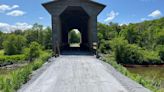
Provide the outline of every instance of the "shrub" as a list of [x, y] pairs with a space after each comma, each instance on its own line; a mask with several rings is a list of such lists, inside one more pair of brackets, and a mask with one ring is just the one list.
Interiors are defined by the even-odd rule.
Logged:
[[31, 61], [36, 58], [40, 56], [41, 49], [41, 45], [40, 44], [36, 42], [32, 42], [30, 45], [30, 46], [26, 53], [27, 53], [28, 59]]
[[27, 58], [26, 56], [22, 54], [23, 55], [19, 55], [5, 56], [0, 56], [0, 65], [11, 64], [15, 63], [19, 63], [23, 61]]
[[19, 36], [12, 35], [10, 35], [6, 38], [8, 39], [5, 39], [4, 43], [3, 41], [3, 47], [6, 55], [12, 55], [21, 54], [23, 50], [24, 44], [25, 46], [26, 41], [25, 37], [21, 36], [17, 35]]
[[102, 53], [107, 54], [105, 53], [110, 53], [111, 49], [109, 41], [105, 40], [101, 40], [99, 45], [99, 49], [98, 50]]
[[142, 49], [142, 53], [141, 53], [143, 57], [143, 63], [148, 64], [161, 64], [162, 63], [159, 56], [157, 51], [143, 50]]
[[112, 49], [115, 53], [115, 57], [118, 63], [128, 64], [130, 63], [132, 64], [137, 62], [140, 61], [140, 54], [138, 53], [138, 49], [139, 49], [136, 45], [132, 45], [128, 44], [128, 41], [121, 37], [117, 37], [119, 38], [114, 38], [114, 39], [110, 41], [110, 46], [111, 44]]
[[159, 54], [162, 61], [163, 59], [163, 64], [164, 62], [164, 49], [159, 52]]
[[116, 60], [118, 63], [127, 64], [160, 64], [162, 63], [159, 57], [158, 52], [154, 51], [145, 50], [135, 44], [128, 44], [127, 40], [123, 40], [125, 39], [121, 37], [117, 38], [114, 38], [114, 39], [110, 41], [110, 45], [111, 45], [113, 52], [114, 50]]

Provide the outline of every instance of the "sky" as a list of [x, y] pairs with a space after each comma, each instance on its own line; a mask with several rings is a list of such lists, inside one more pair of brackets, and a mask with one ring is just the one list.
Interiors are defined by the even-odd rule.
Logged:
[[[164, 0], [95, 0], [95, 1], [106, 5], [106, 8], [99, 14], [98, 19], [99, 22], [106, 23], [113, 22], [121, 24], [119, 25], [125, 24], [141, 22], [145, 20], [150, 20], [157, 19], [163, 17], [164, 13]], [[20, 29], [24, 30], [30, 28], [31, 28], [34, 23], [38, 23], [44, 25], [45, 27], [50, 26], [51, 26], [51, 17], [49, 13], [42, 7], [42, 3], [50, 1], [51, 0], [0, 0], [0, 30], [3, 32], [10, 32], [15, 30], [16, 29]]]

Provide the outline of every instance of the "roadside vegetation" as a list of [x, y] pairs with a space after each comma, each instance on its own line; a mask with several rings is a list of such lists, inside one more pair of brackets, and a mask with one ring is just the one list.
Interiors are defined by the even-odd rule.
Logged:
[[0, 73], [0, 92], [14, 92], [22, 86], [22, 84], [26, 83], [29, 79], [32, 72], [32, 71], [36, 70], [42, 66], [52, 55], [51, 48], [52, 46], [51, 29], [48, 27], [44, 29], [43, 30], [43, 26], [38, 24], [34, 24], [32, 28], [24, 31], [20, 30], [17, 30], [13, 32], [9, 33], [4, 33], [0, 32], [0, 70], [2, 67], [6, 67], [6, 70], [8, 70], [8, 68], [6, 66], [16, 64], [25, 64], [21, 67], [19, 67], [7, 73], [3, 74]]
[[[155, 92], [164, 92], [160, 87], [160, 82], [155, 80], [149, 80], [136, 74], [131, 73], [124, 67], [121, 65], [160, 65], [164, 64], [164, 18], [162, 18], [157, 20], [147, 21], [140, 23], [124, 25], [119, 25], [115, 23], [111, 23], [107, 24], [98, 23], [98, 35], [99, 41], [98, 52], [104, 55], [102, 59], [106, 62], [112, 65], [119, 71], [125, 75], [139, 83]], [[34, 24], [32, 28], [24, 31], [20, 30], [15, 31], [10, 33], [2, 33], [0, 30], [0, 68], [3, 67], [14, 64], [22, 64], [26, 63], [26, 65], [10, 72], [4, 75], [0, 75], [0, 92], [14, 92], [19, 89], [22, 84], [26, 83], [29, 79], [29, 75], [35, 70], [41, 67], [47, 59], [51, 56], [52, 42], [52, 35], [50, 27], [43, 29], [43, 25]], [[73, 44], [80, 40], [78, 35], [78, 40], [70, 39]], [[74, 37], [75, 32], [70, 34]]]
[[146, 21], [139, 23], [125, 25], [121, 25], [121, 26], [116, 23], [103, 24], [101, 23], [98, 24], [98, 30], [99, 46], [98, 52], [104, 54], [104, 61], [111, 64], [112, 65], [119, 71], [125, 75], [138, 82], [139, 83], [155, 92], [163, 92], [164, 90], [160, 89], [160, 81], [157, 80], [153, 81], [150, 80], [135, 74], [130, 73], [127, 69], [122, 66], [125, 65], [163, 65], [164, 63], [164, 18], [160, 18], [160, 19], [150, 21]]

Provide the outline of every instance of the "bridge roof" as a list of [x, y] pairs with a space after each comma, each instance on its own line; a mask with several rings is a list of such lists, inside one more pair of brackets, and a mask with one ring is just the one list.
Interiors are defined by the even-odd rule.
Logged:
[[[92, 0], [70, 0], [70, 1], [84, 1], [85, 2], [93, 3], [94, 4], [105, 7], [107, 5], [102, 4], [98, 2], [96, 2]], [[42, 5], [47, 5], [47, 4], [56, 3], [60, 1], [64, 1], [64, 0], [53, 0], [53, 1], [50, 1], [42, 4]], [[65, 0], [65, 1], [67, 1]]]
[[63, 12], [65, 8], [69, 6], [79, 6], [85, 8], [83, 9], [89, 12], [87, 13], [94, 13], [91, 11], [94, 11], [97, 16], [106, 6], [106, 5], [100, 3], [90, 0], [52, 0], [54, 1], [50, 1], [42, 4], [47, 10], [50, 14], [55, 15], [53, 14], [57, 15], [61, 14], [62, 10]]

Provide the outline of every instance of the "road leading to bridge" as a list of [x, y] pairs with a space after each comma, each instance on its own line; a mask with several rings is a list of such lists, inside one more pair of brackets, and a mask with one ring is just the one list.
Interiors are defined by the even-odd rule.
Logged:
[[[101, 61], [97, 59], [93, 56], [87, 55], [62, 55], [58, 58], [52, 58], [51, 60], [52, 62], [47, 65], [42, 69], [41, 69], [33, 76], [35, 77], [22, 87], [18, 92], [151, 92], [136, 83], [135, 85], [135, 82], [130, 84], [130, 85], [134, 85], [132, 86], [124, 85], [121, 82], [115, 75], [115, 73], [112, 73], [113, 71], [119, 73], [110, 66], [105, 64]], [[128, 82], [131, 82], [131, 80], [127, 78], [127, 79], [124, 80]], [[137, 88], [133, 87], [133, 86], [137, 86], [135, 87]]]

